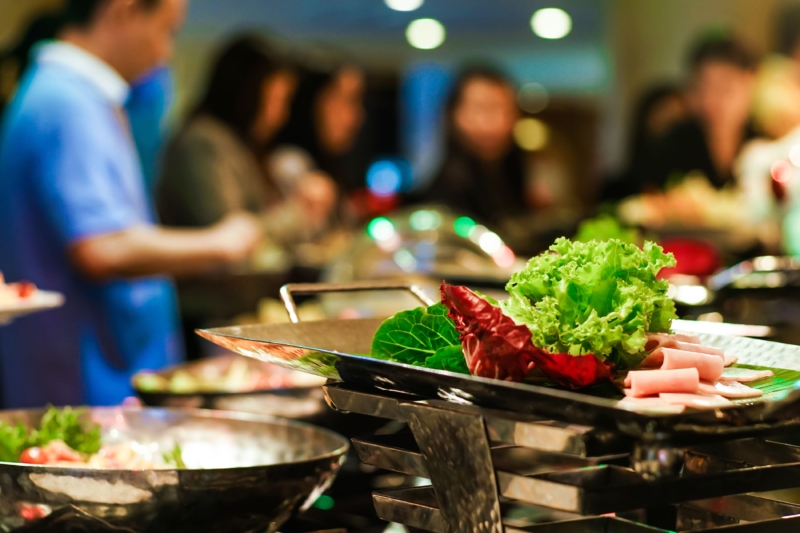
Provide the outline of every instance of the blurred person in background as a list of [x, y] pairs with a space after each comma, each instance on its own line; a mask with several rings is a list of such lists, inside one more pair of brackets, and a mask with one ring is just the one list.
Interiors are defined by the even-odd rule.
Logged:
[[503, 219], [517, 216], [541, 206], [540, 198], [544, 196], [531, 187], [525, 154], [515, 143], [513, 134], [515, 125], [520, 116], [516, 98], [516, 88], [506, 76], [491, 67], [473, 66], [463, 70], [457, 78], [446, 108], [447, 151], [441, 168], [427, 191], [421, 193], [421, 199], [430, 203], [440, 203], [459, 213], [467, 214], [487, 223], [500, 224]]
[[800, 253], [800, 226], [797, 222], [800, 205], [800, 173], [794, 164], [797, 160], [800, 143], [800, 64], [786, 57], [774, 56], [764, 62], [760, 68], [756, 79], [753, 108], [754, 124], [762, 137], [753, 141], [744, 149], [737, 166], [737, 179], [745, 212], [759, 228], [759, 235], [768, 252], [781, 253], [782, 226], [786, 229], [786, 247], [794, 254]]
[[344, 198], [364, 186], [364, 177], [357, 171], [352, 156], [366, 118], [364, 102], [366, 84], [364, 72], [355, 64], [345, 64], [330, 71], [309, 70], [302, 78], [292, 104], [290, 118], [278, 137], [277, 143], [284, 149], [289, 146], [304, 152], [312, 165], [332, 178]]
[[173, 286], [163, 274], [188, 274], [240, 261], [261, 238], [257, 224], [245, 215], [233, 215], [214, 227], [192, 231], [169, 229], [156, 225], [144, 186], [142, 173], [123, 108], [132, 83], [169, 58], [187, 6], [187, 0], [67, 0], [58, 41], [43, 43], [5, 114], [0, 141], [0, 269], [11, 279], [29, 279], [41, 287], [66, 294], [64, 308], [20, 319], [0, 331], [5, 401], [7, 407], [77, 404], [102, 405], [116, 404], [132, 393], [130, 378], [137, 370], [158, 368], [180, 361], [181, 354]]
[[714, 188], [719, 189], [732, 184], [734, 163], [745, 143], [756, 136], [750, 122], [753, 87], [758, 60], [746, 45], [737, 39], [716, 37], [704, 40], [691, 51], [690, 58], [691, 76], [687, 95], [691, 117], [671, 129], [652, 150], [650, 155], [637, 170], [636, 182], [645, 187], [662, 189], [675, 177], [681, 178], [691, 172], [700, 172]]
[[673, 84], [660, 84], [650, 89], [641, 97], [635, 110], [629, 149], [628, 161], [625, 172], [605, 185], [601, 198], [606, 201], [618, 200], [641, 192], [647, 184], [640, 181], [647, 171], [648, 157], [656, 144], [674, 127], [688, 118], [688, 106], [681, 88]]
[[168, 120], [174, 99], [174, 80], [171, 70], [165, 65], [159, 67], [132, 85], [130, 95], [125, 106], [137, 152], [140, 157], [145, 185], [149, 194], [153, 195], [156, 190], [163, 150], [168, 136]]
[[263, 39], [253, 36], [244, 36], [234, 40], [226, 46], [216, 62], [204, 96], [197, 108], [171, 143], [166, 153], [158, 197], [159, 209], [163, 222], [179, 226], [202, 227], [217, 223], [238, 209], [259, 215], [267, 237], [272, 241], [285, 246], [312, 237], [326, 226], [336, 199], [336, 189], [330, 179], [318, 172], [304, 171], [295, 184], [286, 185], [275, 180], [267, 168], [267, 160], [274, 137], [288, 119], [291, 100], [297, 81], [296, 75], [287, 63], [278, 58]]
[[8, 50], [0, 54], [0, 113], [5, 109], [17, 88], [20, 79], [29, 66], [31, 51], [36, 44], [43, 40], [54, 38], [62, 23], [62, 18], [60, 14], [47, 12], [33, 19], [24, 31], [18, 42]]

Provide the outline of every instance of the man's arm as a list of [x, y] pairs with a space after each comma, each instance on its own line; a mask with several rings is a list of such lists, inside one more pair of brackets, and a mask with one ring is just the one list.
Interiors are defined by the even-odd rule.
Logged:
[[237, 214], [228, 217], [218, 224], [206, 229], [171, 229], [154, 226], [136, 226], [120, 231], [81, 239], [69, 247], [69, 255], [72, 262], [81, 273], [92, 279], [106, 279], [114, 277], [130, 277], [163, 274], [178, 276], [204, 272], [220, 266], [244, 260], [256, 246], [261, 236], [257, 221], [251, 215]]

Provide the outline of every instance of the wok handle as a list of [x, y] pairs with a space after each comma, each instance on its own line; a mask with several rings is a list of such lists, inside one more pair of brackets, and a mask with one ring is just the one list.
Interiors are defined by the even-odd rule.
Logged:
[[404, 290], [409, 292], [419, 300], [424, 305], [429, 306], [435, 303], [418, 285], [402, 281], [393, 280], [389, 281], [369, 281], [338, 284], [320, 283], [296, 284], [287, 284], [281, 287], [280, 295], [292, 323], [300, 323], [293, 294], [313, 294], [343, 292], [398, 290]]

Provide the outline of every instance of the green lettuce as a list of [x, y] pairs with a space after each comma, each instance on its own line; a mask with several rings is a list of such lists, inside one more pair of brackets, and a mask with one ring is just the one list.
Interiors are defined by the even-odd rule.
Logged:
[[370, 356], [377, 358], [412, 365], [463, 373], [469, 373], [464, 357], [458, 333], [452, 320], [447, 316], [448, 310], [441, 302], [427, 308], [421, 307], [411, 310], [400, 312], [383, 322], [373, 337]]
[[668, 283], [656, 277], [661, 268], [675, 266], [674, 257], [652, 242], [645, 242], [643, 249], [617, 239], [602, 241], [574, 242], [561, 238], [550, 248], [550, 252], [533, 258], [522, 271], [515, 273], [506, 287], [510, 297], [501, 304], [503, 311], [518, 323], [527, 325], [531, 331], [533, 344], [552, 353], [567, 353], [571, 355], [593, 354], [601, 360], [609, 359], [620, 368], [632, 368], [641, 361], [646, 341], [646, 333], [669, 331], [671, 320], [677, 318], [673, 302], [667, 295]]

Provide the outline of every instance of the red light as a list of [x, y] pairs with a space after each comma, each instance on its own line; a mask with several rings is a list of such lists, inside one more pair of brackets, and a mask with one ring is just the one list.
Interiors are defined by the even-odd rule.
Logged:
[[793, 175], [793, 170], [792, 166], [788, 161], [782, 160], [778, 160], [773, 163], [770, 170], [771, 176], [773, 180], [779, 183], [784, 184], [788, 183], [791, 179]]

